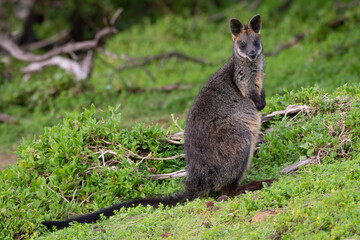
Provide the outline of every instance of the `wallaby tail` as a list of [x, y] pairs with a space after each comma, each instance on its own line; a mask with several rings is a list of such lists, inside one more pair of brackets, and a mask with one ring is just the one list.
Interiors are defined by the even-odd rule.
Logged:
[[137, 199], [130, 201], [117, 204], [107, 208], [102, 209], [93, 213], [89, 213], [81, 216], [76, 217], [62, 221], [45, 221], [41, 223], [51, 230], [55, 226], [59, 230], [68, 227], [71, 222], [86, 223], [93, 223], [100, 219], [102, 214], [105, 217], [109, 217], [113, 215], [115, 210], [119, 210], [123, 207], [127, 208], [131, 207], [135, 207], [139, 205], [147, 206], [148, 205], [155, 207], [155, 208], [162, 204], [166, 206], [174, 206], [178, 203], [183, 203], [187, 201], [187, 200], [192, 201], [197, 197], [195, 197], [184, 192], [185, 193], [180, 193], [174, 196], [161, 197], [157, 198], [151, 198]]

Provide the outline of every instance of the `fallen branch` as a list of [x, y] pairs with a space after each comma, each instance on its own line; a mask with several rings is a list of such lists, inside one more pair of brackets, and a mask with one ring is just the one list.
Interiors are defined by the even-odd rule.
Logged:
[[132, 88], [128, 91], [132, 93], [137, 93], [154, 92], [159, 92], [157, 91], [166, 92], [170, 92], [176, 90], [185, 90], [190, 88], [194, 86], [192, 84], [184, 85], [180, 85], [180, 83], [175, 83], [173, 84], [167, 85], [162, 87], [146, 89], [147, 88]]
[[47, 39], [42, 40], [30, 43], [22, 47], [23, 50], [38, 49], [43, 48], [47, 46], [53, 45], [69, 37], [69, 30], [65, 30], [61, 31], [57, 34]]
[[24, 51], [10, 39], [5, 35], [0, 36], [0, 47], [9, 52], [11, 56], [17, 59], [22, 61], [33, 62], [39, 62], [44, 61], [56, 56], [63, 54], [69, 54], [78, 51], [84, 51], [95, 48], [99, 45], [99, 41], [103, 38], [111, 34], [117, 33], [117, 29], [113, 27], [106, 27], [98, 32], [95, 36], [95, 39], [91, 40], [83, 41], [81, 42], [69, 43], [63, 46], [55, 48], [46, 53], [41, 55], [37, 55], [30, 53]]
[[64, 57], [59, 56], [55, 56], [49, 59], [40, 62], [36, 62], [32, 63], [26, 67], [22, 68], [21, 71], [22, 73], [29, 74], [40, 71], [45, 67], [50, 66], [57, 66], [74, 75], [75, 75], [76, 79], [79, 80], [88, 78], [90, 75], [92, 70], [94, 55], [93, 51], [90, 50], [85, 57], [82, 62], [78, 62]]
[[263, 116], [262, 119], [262, 123], [268, 122], [269, 121], [274, 117], [278, 115], [283, 115], [285, 116], [290, 115], [295, 113], [304, 112], [309, 112], [312, 108], [308, 106], [304, 105], [290, 105], [284, 110], [276, 111], [267, 115]]
[[360, 5], [360, 0], [354, 0], [350, 2], [346, 3], [340, 0], [336, 2], [336, 10], [345, 10], [356, 7], [359, 3]]
[[118, 71], [121, 71], [133, 68], [140, 67], [151, 64], [155, 61], [162, 59], [169, 59], [174, 57], [177, 58], [188, 61], [191, 61], [195, 63], [202, 64], [207, 64], [207, 62], [201, 59], [195, 58], [176, 51], [170, 51], [168, 52], [152, 56], [143, 57], [137, 58], [130, 58], [129, 56], [123, 55], [122, 57], [127, 61], [131, 62], [131, 64], [126, 64], [117, 68]]
[[279, 174], [287, 174], [291, 172], [297, 171], [298, 170], [300, 166], [302, 166], [315, 163], [315, 162], [317, 159], [317, 157], [310, 157], [310, 158], [303, 160], [300, 161], [290, 165], [286, 167], [279, 172]]
[[[96, 33], [94, 39], [80, 42], [68, 43], [60, 47], [55, 48], [44, 54], [38, 55], [27, 52], [23, 50], [6, 35], [0, 35], [0, 47], [9, 53], [13, 57], [22, 61], [31, 62], [30, 65], [22, 69], [22, 72], [26, 74], [25, 79], [28, 78], [29, 74], [37, 71], [41, 71], [45, 66], [58, 66], [66, 71], [75, 75], [77, 80], [88, 78], [92, 71], [93, 59], [94, 55], [92, 49], [97, 49], [103, 44], [104, 40], [108, 35], [117, 33], [117, 29], [113, 25], [118, 17], [121, 13], [123, 9], [118, 9], [115, 13], [110, 22], [110, 26], [108, 26]], [[68, 54], [74, 56], [76, 51], [88, 51], [86, 56], [82, 62], [80, 62], [59, 56], [62, 54]]]
[[[171, 114], [172, 120], [175, 125], [181, 132], [180, 138], [181, 136], [182, 138], [182, 134], [184, 130], [182, 128], [178, 123], [177, 121], [179, 120], [177, 118], [176, 120], [174, 114]], [[178, 135], [177, 136], [178, 138]]]
[[179, 171], [178, 171], [166, 174], [158, 174], [147, 176], [144, 177], [147, 178], [154, 180], [160, 180], [174, 178], [178, 178], [187, 176], [187, 171], [185, 170], [181, 170]]
[[328, 23], [328, 26], [334, 29], [338, 28], [338, 27], [343, 25], [348, 19], [348, 17], [346, 16], [342, 16], [342, 17], [335, 19]]
[[12, 123], [14, 122], [14, 118], [8, 115], [9, 114], [0, 113], [0, 122], [2, 122], [8, 124]]
[[179, 154], [181, 155], [177, 155], [165, 158], [159, 158], [149, 157], [145, 157], [146, 159], [153, 160], [161, 160], [159, 161], [168, 160], [173, 160], [181, 157], [185, 157], [185, 154]]
[[276, 50], [268, 52], [265, 52], [265, 56], [274, 56], [278, 54], [282, 51], [296, 44], [303, 39], [306, 35], [305, 33], [301, 33], [297, 35], [289, 41], [278, 46]]
[[183, 143], [181, 141], [184, 139], [183, 134], [185, 133], [181, 132], [177, 132], [179, 133], [176, 133], [171, 136], [167, 139], [166, 138], [165, 142], [175, 145], [183, 145]]

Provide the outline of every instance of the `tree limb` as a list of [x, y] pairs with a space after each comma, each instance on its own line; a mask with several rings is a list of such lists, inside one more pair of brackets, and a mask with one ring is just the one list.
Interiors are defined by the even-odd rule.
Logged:
[[0, 36], [0, 47], [1, 47], [10, 53], [10, 55], [17, 59], [22, 61], [33, 62], [39, 62], [47, 60], [55, 56], [62, 54], [67, 54], [78, 51], [82, 50], [83, 51], [95, 48], [98, 46], [100, 40], [110, 34], [118, 33], [114, 27], [106, 27], [98, 32], [93, 40], [82, 41], [82, 42], [69, 43], [63, 46], [55, 48], [46, 53], [41, 55], [37, 55], [23, 51], [23, 50], [5, 35]]
[[0, 122], [2, 122], [8, 124], [12, 123], [14, 122], [14, 118], [8, 115], [9, 114], [0, 113]]
[[180, 85], [180, 83], [175, 83], [173, 84], [167, 85], [162, 87], [146, 89], [147, 88], [132, 88], [128, 90], [132, 93], [137, 93], [154, 92], [160, 91], [163, 92], [170, 92], [176, 90], [185, 90], [190, 88], [194, 86], [191, 84], [184, 85]]
[[195, 63], [202, 64], [207, 64], [207, 62], [201, 59], [195, 58], [176, 51], [171, 51], [163, 53], [157, 55], [144, 57], [136, 58], [131, 58], [128, 56], [123, 55], [123, 58], [128, 61], [132, 63], [130, 64], [124, 64], [124, 65], [117, 68], [118, 71], [122, 71], [128, 69], [139, 67], [151, 64], [153, 62], [162, 59], [169, 59], [174, 57], [177, 58], [188, 61], [191, 61]]
[[154, 180], [160, 180], [172, 178], [178, 178], [187, 176], [187, 171], [185, 170], [181, 170], [179, 171], [178, 171], [166, 174], [158, 174], [146, 176], [144, 177], [147, 178]]
[[61, 31], [57, 34], [47, 39], [42, 40], [30, 43], [23, 46], [22, 49], [27, 50], [34, 49], [38, 49], [51, 45], [56, 44], [56, 43], [69, 37], [69, 32], [68, 30], [64, 30], [62, 31]]
[[[90, 75], [92, 70], [94, 55], [92, 49], [97, 49], [102, 45], [104, 38], [111, 34], [118, 33], [117, 29], [113, 26], [116, 20], [122, 12], [122, 9], [118, 9], [110, 20], [110, 25], [97, 32], [93, 40], [89, 40], [80, 42], [71, 42], [59, 47], [53, 49], [42, 55], [38, 55], [27, 52], [22, 49], [17, 45], [6, 35], [0, 35], [0, 47], [9, 53], [13, 57], [22, 61], [31, 62], [30, 65], [22, 69], [22, 72], [27, 74], [24, 79], [28, 78], [29, 74], [37, 71], [41, 71], [44, 67], [56, 65], [68, 72], [69, 72], [75, 75], [77, 80], [88, 78]], [[73, 54], [78, 51], [88, 51], [82, 62], [80, 62], [59, 56], [63, 54], [75, 55]], [[45, 44], [44, 42], [39, 45]]]
[[285, 116], [300, 112], [309, 112], [312, 108], [308, 106], [304, 105], [290, 105], [284, 110], [276, 111], [272, 113], [266, 115], [262, 117], [262, 123], [268, 122], [269, 121], [274, 117], [278, 115], [283, 115]]
[[296, 35], [289, 41], [278, 46], [276, 50], [268, 52], [265, 52], [265, 56], [274, 56], [278, 54], [282, 51], [296, 44], [303, 39], [306, 35], [305, 33], [301, 33], [297, 35]]
[[75, 75], [76, 79], [79, 80], [88, 78], [90, 75], [92, 70], [94, 54], [90, 49], [85, 57], [82, 62], [78, 62], [64, 57], [59, 56], [55, 56], [49, 59], [44, 60], [39, 62], [35, 62], [21, 69], [22, 73], [28, 74], [40, 71], [45, 67], [48, 66], [58, 66], [68, 72]]
[[303, 160], [297, 162], [286, 167], [279, 172], [281, 174], [287, 174], [291, 172], [297, 171], [299, 168], [301, 166], [314, 163], [317, 159], [317, 157], [310, 157], [310, 158]]

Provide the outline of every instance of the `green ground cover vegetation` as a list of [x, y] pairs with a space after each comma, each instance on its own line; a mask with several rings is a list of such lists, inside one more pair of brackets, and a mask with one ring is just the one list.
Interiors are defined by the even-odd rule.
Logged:
[[[248, 193], [225, 202], [217, 202], [209, 197], [172, 208], [153, 209], [149, 207], [139, 207], [121, 211], [109, 220], [89, 225], [76, 224], [68, 229], [52, 233], [46, 231], [39, 223], [44, 220], [60, 219], [96, 210], [124, 200], [153, 195], [171, 194], [182, 189], [182, 179], [155, 181], [143, 177], [156, 173], [167, 173], [186, 168], [183, 158], [169, 161], [143, 161], [129, 156], [129, 150], [137, 155], [163, 158], [183, 153], [183, 149], [164, 140], [180, 130], [172, 121], [170, 114], [174, 112], [181, 128], [185, 127], [186, 114], [198, 92], [207, 80], [231, 55], [232, 43], [227, 21], [231, 16], [246, 21], [255, 13], [248, 10], [250, 3], [237, 4], [221, 10], [227, 18], [217, 21], [209, 21], [209, 11], [194, 18], [190, 13], [165, 15], [155, 21], [143, 20], [109, 39], [105, 49], [118, 55], [117, 60], [98, 53], [90, 80], [77, 81], [70, 75], [55, 67], [33, 75], [27, 82], [23, 82], [20, 69], [25, 64], [14, 60], [1, 61], [0, 70], [9, 74], [0, 74], [0, 111], [16, 118], [17, 124], [0, 124], [0, 145], [2, 149], [14, 149], [19, 157], [18, 163], [0, 171], [0, 239], [147, 239], [267, 239], [309, 239], [340, 239], [360, 237], [360, 154], [360, 128], [358, 123], [360, 115], [359, 86], [359, 30], [360, 7], [342, 9], [332, 1], [295, 1], [287, 11], [279, 11], [279, 1], [266, 1], [255, 11], [263, 16], [262, 36], [265, 52], [270, 53], [302, 32], [306, 35], [300, 42], [276, 55], [267, 57], [266, 80], [267, 106], [262, 112], [267, 113], [284, 109], [291, 104], [303, 104], [313, 107], [309, 111], [286, 117], [277, 117], [264, 125], [263, 130], [270, 129], [244, 181], [279, 178], [278, 182], [258, 192]], [[140, 68], [132, 68], [120, 72], [117, 68], [126, 64], [125, 55], [133, 58], [154, 55], [170, 51], [175, 51], [203, 60], [203, 64], [176, 58], [159, 60]], [[302, 167], [296, 174], [280, 175], [280, 170], [291, 164], [310, 157], [318, 164]], [[149, 90], [177, 83], [185, 88], [169, 92]], [[255, 221], [255, 216], [266, 210], [272, 211], [275, 215], [266, 221]], [[206, 201], [215, 201], [215, 207], [206, 208]], [[342, 24], [334, 24], [343, 18]]]

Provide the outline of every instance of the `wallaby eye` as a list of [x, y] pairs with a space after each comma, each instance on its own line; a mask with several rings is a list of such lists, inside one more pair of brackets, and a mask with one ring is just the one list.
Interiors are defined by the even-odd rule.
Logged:
[[260, 45], [260, 41], [258, 39], [254, 41], [253, 44], [255, 47], [259, 47]]
[[247, 47], [247, 43], [242, 41], [241, 42], [240, 40], [239, 45], [241, 49], [245, 49]]

